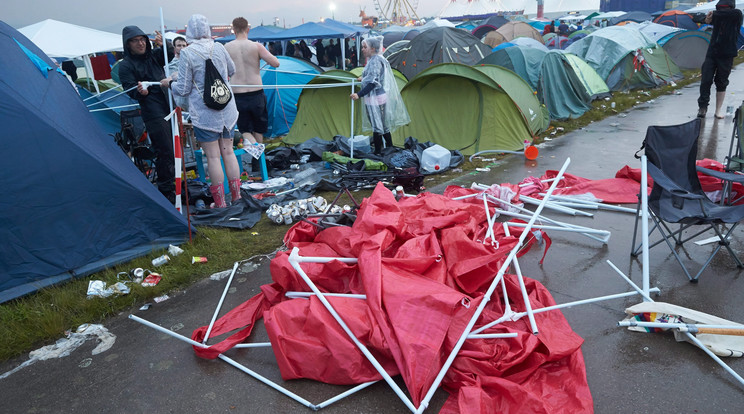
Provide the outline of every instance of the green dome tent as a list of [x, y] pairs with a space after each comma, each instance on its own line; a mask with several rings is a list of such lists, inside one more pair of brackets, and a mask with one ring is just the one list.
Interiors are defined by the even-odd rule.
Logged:
[[[322, 87], [336, 84], [349, 83], [361, 75], [363, 68], [355, 68], [351, 72], [339, 70], [328, 71], [312, 79], [308, 84], [315, 87], [303, 89], [297, 104], [297, 114], [291, 129], [283, 141], [291, 145], [299, 144], [315, 136], [329, 141], [336, 135], [348, 136], [351, 132], [351, 87]], [[362, 111], [363, 107], [362, 101], [356, 101], [354, 107], [354, 124], [355, 134], [361, 134]], [[407, 82], [405, 77], [397, 70], [393, 70], [399, 90], [402, 90]], [[357, 86], [356, 91], [360, 90]]]
[[431, 141], [452, 150], [461, 150], [464, 155], [490, 149], [517, 150], [521, 149], [525, 140], [531, 141], [534, 135], [550, 126], [548, 110], [540, 104], [533, 91], [525, 81], [512, 71], [498, 66], [486, 65], [473, 67], [455, 63], [443, 63], [429, 68], [418, 75], [407, 84], [401, 92], [411, 118], [411, 123], [397, 130], [393, 135], [395, 145], [402, 145], [404, 137], [412, 136], [420, 141]]
[[625, 26], [613, 26], [598, 30], [570, 45], [565, 51], [575, 54], [587, 62], [601, 76], [612, 91], [632, 89], [657, 86], [663, 83], [668, 83], [683, 78], [680, 69], [661, 47], [646, 35], [634, 28]]
[[471, 65], [479, 61], [491, 52], [491, 47], [487, 46], [474, 36], [465, 30], [449, 27], [437, 27], [423, 32], [416, 37], [404, 48], [400, 52], [390, 55], [388, 59], [392, 68], [399, 69], [409, 80], [430, 66], [441, 63], [454, 62]]
[[540, 101], [546, 106], [550, 113], [551, 119], [560, 120], [579, 117], [592, 108], [591, 101], [600, 95], [609, 94], [609, 88], [596, 72], [578, 57], [559, 50], [554, 50], [547, 53], [542, 62], [537, 90]]
[[478, 65], [485, 64], [497, 65], [508, 69], [516, 73], [530, 85], [533, 89], [537, 88], [540, 72], [542, 62], [547, 52], [539, 49], [526, 46], [515, 45], [511, 47], [500, 49], [487, 56], [478, 63]]

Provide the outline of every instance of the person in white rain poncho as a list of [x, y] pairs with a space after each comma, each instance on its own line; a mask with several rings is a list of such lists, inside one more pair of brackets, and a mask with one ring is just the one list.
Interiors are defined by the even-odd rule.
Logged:
[[391, 131], [410, 122], [410, 118], [404, 104], [388, 61], [382, 55], [382, 36], [377, 37], [370, 37], [362, 41], [362, 53], [368, 60], [361, 77], [361, 90], [349, 96], [354, 100], [364, 97], [365, 115], [362, 127], [364, 131], [373, 130], [374, 153], [380, 155], [382, 148], [383, 137], [387, 147], [392, 147]]

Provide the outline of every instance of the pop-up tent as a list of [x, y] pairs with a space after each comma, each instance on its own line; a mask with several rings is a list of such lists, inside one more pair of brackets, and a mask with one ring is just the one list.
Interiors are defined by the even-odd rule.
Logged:
[[63, 73], [54, 70], [54, 63], [35, 45], [15, 29], [0, 21], [0, 92], [0, 122], [3, 128], [2, 141], [6, 153], [0, 185], [7, 195], [0, 202], [0, 303], [53, 284], [89, 274], [148, 253], [155, 249], [183, 242], [189, 235], [185, 219], [146, 179], [111, 138], [104, 133], [85, 107]]
[[452, 150], [461, 150], [465, 156], [483, 150], [493, 149], [514, 150], [522, 149], [525, 140], [532, 141], [533, 136], [549, 127], [549, 115], [547, 109], [541, 105], [528, 84], [516, 74], [504, 68], [492, 65], [470, 66], [454, 63], [444, 63], [432, 67], [421, 73], [404, 87], [401, 93], [411, 118], [411, 123], [399, 129], [393, 134], [394, 144], [401, 146], [405, 137], [412, 136], [421, 141], [431, 141]]
[[479, 61], [491, 53], [491, 49], [474, 36], [465, 30], [448, 27], [437, 27], [423, 32], [413, 39], [407, 47], [389, 58], [390, 65], [404, 74], [409, 80], [428, 67], [441, 63], [449, 63], [453, 62], [471, 65]]
[[[268, 130], [265, 135], [269, 137], [281, 136], [288, 133], [295, 119], [297, 112], [297, 103], [302, 89], [284, 88], [280, 86], [291, 85], [305, 85], [313, 79], [312, 75], [324, 72], [321, 68], [305, 60], [283, 56], [277, 56], [280, 62], [279, 71], [267, 65], [261, 73], [262, 83], [267, 86], [264, 89], [267, 101], [267, 108], [269, 123]], [[271, 87], [277, 84], [281, 87]]]
[[43, 51], [47, 56], [63, 58], [73, 58], [95, 53], [123, 50], [121, 35], [49, 19], [43, 21], [21, 28], [17, 30], [24, 35]]
[[682, 75], [680, 69], [661, 47], [652, 39], [634, 27], [628, 26], [613, 26], [598, 30], [569, 46], [566, 51], [574, 54], [585, 60], [605, 81], [612, 91], [649, 87], [654, 87], [664, 83], [681, 79]]

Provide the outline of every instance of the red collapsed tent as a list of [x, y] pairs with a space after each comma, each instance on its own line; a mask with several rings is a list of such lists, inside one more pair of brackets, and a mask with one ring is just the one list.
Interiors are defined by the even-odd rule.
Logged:
[[[290, 249], [298, 247], [305, 256], [358, 257], [358, 264], [346, 264], [336, 261], [324, 264], [305, 264], [304, 271], [323, 292], [365, 294], [367, 299], [328, 298], [358, 339], [365, 344], [389, 375], [401, 375], [414, 402], [418, 405], [460, 335], [489, 284], [521, 234], [507, 236], [496, 228], [497, 247], [480, 243], [487, 230], [484, 206], [475, 200], [455, 201], [447, 196], [428, 193], [398, 201], [381, 185], [363, 203], [353, 226], [330, 228], [319, 232], [315, 226], [301, 222], [293, 226], [284, 239]], [[542, 326], [551, 327], [534, 336], [527, 321], [519, 320], [498, 325], [488, 332], [515, 332], [518, 338], [467, 340], [441, 384], [451, 395], [441, 412], [558, 413], [592, 412], [593, 407], [580, 348], [583, 340], [573, 332], [560, 312], [546, 312], [535, 316]], [[214, 324], [210, 338], [232, 333], [227, 339], [206, 349], [194, 348], [199, 357], [213, 358], [248, 338], [255, 321], [263, 317], [283, 379], [308, 378], [335, 384], [356, 384], [381, 378], [379, 374], [316, 299], [286, 299], [284, 292], [309, 289], [288, 263], [288, 252], [281, 252], [271, 261], [272, 284], [262, 286], [262, 292], [223, 316]], [[527, 278], [526, 283], [532, 305], [538, 307], [556, 304], [542, 284]], [[502, 297], [493, 295], [476, 327], [499, 318], [505, 311]], [[520, 287], [513, 276], [504, 278], [510, 295], [519, 297]], [[197, 329], [191, 337], [200, 343], [207, 331], [207, 326]], [[523, 311], [524, 303], [511, 303], [513, 309]]]

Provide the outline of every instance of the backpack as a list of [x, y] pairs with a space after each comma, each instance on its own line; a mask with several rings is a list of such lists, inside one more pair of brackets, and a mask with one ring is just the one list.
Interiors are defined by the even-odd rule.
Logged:
[[200, 91], [194, 81], [194, 85], [199, 93], [202, 94], [204, 104], [210, 109], [221, 110], [225, 108], [232, 98], [232, 92], [223, 79], [211, 59], [214, 45], [210, 51], [209, 57], [205, 59], [204, 91]]

